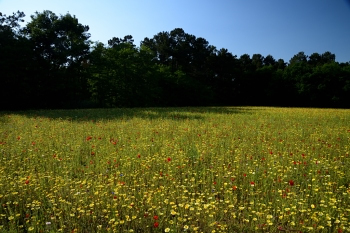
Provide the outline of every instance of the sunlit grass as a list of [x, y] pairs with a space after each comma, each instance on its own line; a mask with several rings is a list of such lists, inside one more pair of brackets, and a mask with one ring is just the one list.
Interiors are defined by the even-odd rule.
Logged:
[[250, 107], [234, 108], [168, 108], [32, 111], [19, 113], [4, 113], [0, 115], [0, 231], [9, 232], [251, 232], [265, 232], [343, 232], [350, 231], [349, 217], [350, 211], [350, 173], [349, 169], [350, 127], [350, 110], [266, 108]]

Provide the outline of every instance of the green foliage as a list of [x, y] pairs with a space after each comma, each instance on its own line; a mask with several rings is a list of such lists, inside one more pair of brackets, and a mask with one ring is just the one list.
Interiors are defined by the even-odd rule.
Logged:
[[132, 35], [127, 35], [122, 38], [112, 37], [106, 45], [89, 41], [89, 27], [81, 24], [76, 17], [68, 13], [60, 16], [47, 10], [31, 16], [31, 21], [22, 29], [19, 22], [23, 22], [24, 12], [18, 12], [8, 16], [0, 14], [0, 68], [1, 72], [0, 105], [4, 109], [44, 108], [129, 107], [154, 106], [251, 105], [306, 106], [331, 107], [350, 107], [349, 99], [350, 95], [349, 63], [335, 63], [335, 55], [328, 51], [322, 54], [314, 53], [309, 56], [303, 52], [299, 52], [291, 58], [288, 64], [282, 59], [276, 59], [271, 55], [264, 56], [260, 54], [243, 54], [239, 58], [224, 48], [218, 49], [203, 38], [186, 33], [181, 27], [168, 32], [161, 32], [150, 38], [145, 38], [139, 47], [135, 45]]
[[115, 38], [114, 41], [110, 40], [109, 47], [105, 47], [101, 42], [97, 44], [92, 48], [90, 64], [88, 71], [90, 75], [88, 80], [90, 93], [93, 99], [98, 105], [106, 107], [113, 107], [132, 106], [130, 107], [141, 106], [158, 105], [157, 98], [159, 95], [157, 88], [158, 69], [156, 64], [151, 62], [151, 52], [145, 47], [137, 48], [129, 41], [115, 42], [120, 39]]
[[70, 102], [77, 101], [84, 98], [86, 84], [86, 80], [83, 74], [83, 68], [82, 64], [88, 57], [90, 45], [88, 40], [90, 36], [88, 33], [89, 27], [79, 23], [77, 18], [69, 14], [58, 16], [50, 11], [45, 11], [41, 13], [37, 12], [31, 16], [32, 21], [27, 24], [25, 29], [25, 33], [32, 43], [36, 68], [36, 74], [33, 78], [36, 84], [33, 91], [37, 94], [35, 101], [38, 102], [38, 107], [68, 107]]

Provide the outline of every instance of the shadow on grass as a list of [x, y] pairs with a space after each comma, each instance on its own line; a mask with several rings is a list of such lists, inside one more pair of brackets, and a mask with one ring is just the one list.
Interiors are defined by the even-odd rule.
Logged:
[[[247, 107], [172, 107], [170, 108], [114, 108], [92, 109], [79, 109], [57, 110], [33, 110], [14, 112], [11, 113], [33, 118], [40, 117], [55, 119], [59, 119], [73, 121], [91, 121], [116, 120], [114, 119], [126, 120], [134, 118], [139, 118], [152, 120], [153, 119], [189, 120], [194, 119], [200, 120], [205, 118], [212, 114], [251, 114], [252, 111], [256, 111], [258, 110]], [[12, 112], [0, 112], [0, 120], [5, 120], [7, 114]]]

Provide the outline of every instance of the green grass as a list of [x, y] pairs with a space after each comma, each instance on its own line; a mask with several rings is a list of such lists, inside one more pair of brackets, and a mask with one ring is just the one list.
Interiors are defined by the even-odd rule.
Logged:
[[350, 232], [350, 170], [350, 110], [246, 107], [221, 107], [217, 108], [163, 108], [31, 111], [0, 114], [0, 231], [10, 232], [212, 232]]

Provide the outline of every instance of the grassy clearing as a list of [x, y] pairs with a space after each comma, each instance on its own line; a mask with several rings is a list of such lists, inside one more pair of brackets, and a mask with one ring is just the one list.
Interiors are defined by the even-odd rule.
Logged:
[[350, 231], [349, 215], [350, 211], [350, 110], [228, 107], [224, 108], [167, 108], [35, 111], [19, 113], [1, 113], [0, 118], [0, 231], [11, 232], [212, 232], [292, 232], [296, 231], [337, 232]]

